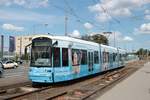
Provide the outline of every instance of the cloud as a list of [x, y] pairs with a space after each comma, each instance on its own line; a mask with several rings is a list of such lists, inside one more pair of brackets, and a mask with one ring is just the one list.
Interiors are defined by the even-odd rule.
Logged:
[[[115, 38], [115, 42], [116, 46], [123, 47], [124, 44], [128, 42], [132, 42], [134, 39], [132, 37], [124, 35], [124, 34], [118, 31], [113, 31], [112, 33], [108, 35], [109, 34], [105, 34], [101, 33], [108, 38], [109, 42], [110, 45], [113, 46], [114, 46], [114, 40]], [[114, 36], [115, 36], [115, 37], [114, 38]]]
[[9, 6], [13, 5], [22, 6], [26, 8], [33, 8], [46, 7], [48, 6], [48, 0], [0, 0], [0, 6]]
[[150, 14], [150, 10], [146, 9], [144, 12], [144, 14]]
[[124, 17], [131, 16], [133, 12], [133, 10], [135, 10], [137, 8], [141, 7], [146, 4], [150, 3], [150, 0], [100, 0], [102, 1], [94, 5], [88, 7], [91, 12], [95, 12], [96, 13], [95, 17], [96, 15], [97, 20], [101, 22], [105, 22], [110, 20], [112, 19], [111, 16], [114, 17]]
[[14, 0], [12, 3], [16, 4], [21, 6], [26, 4], [26, 1], [24, 0]]
[[149, 20], [150, 20], [150, 15], [145, 15], [144, 19]]
[[144, 11], [145, 17], [144, 15], [144, 19], [149, 20], [150, 20], [150, 9], [149, 11], [148, 9]]
[[72, 32], [73, 33], [68, 36], [79, 38], [81, 37], [80, 34], [81, 33], [77, 30], [75, 30]]
[[130, 36], [126, 36], [122, 39], [126, 42], [129, 42], [133, 41], [133, 38], [129, 37]]
[[19, 27], [12, 24], [3, 24], [2, 27], [4, 30], [13, 31], [24, 31], [24, 27]]
[[110, 41], [110, 42], [114, 41], [114, 37], [115, 35], [115, 40], [121, 42], [122, 42], [123, 38], [124, 37], [122, 33], [118, 31], [113, 31], [115, 32], [111, 32], [113, 33], [108, 36], [108, 37]]
[[105, 13], [100, 13], [102, 14], [97, 14], [96, 17], [97, 20], [101, 22], [105, 22], [112, 19], [112, 17]]
[[92, 29], [93, 27], [93, 25], [87, 22], [87, 23], [84, 24], [84, 27], [87, 29]]
[[[108, 34], [105, 33], [104, 35], [104, 32], [96, 33], [92, 33], [87, 35], [92, 36], [98, 34], [100, 34], [106, 36], [107, 40], [108, 38], [109, 44], [110, 46], [114, 46], [114, 38], [115, 40], [115, 45], [116, 47], [120, 47], [124, 48], [126, 43], [131, 43], [132, 42], [133, 44], [134, 40], [132, 37], [124, 35], [124, 34], [118, 31], [112, 31], [112, 33]], [[115, 35], [115, 39], [114, 37]]]
[[150, 34], [150, 23], [146, 23], [142, 24], [139, 28], [135, 28], [135, 34]]
[[50, 21], [48, 22], [54, 22], [56, 18], [57, 19], [62, 19], [60, 18], [59, 18], [56, 16], [44, 14], [32, 12], [33, 11], [28, 11], [24, 10], [23, 13], [18, 11], [14, 11], [16, 12], [1, 10], [0, 8], [0, 20], [15, 21], [33, 21], [31, 22], [35, 21], [36, 22], [41, 22], [39, 23], [44, 22]]

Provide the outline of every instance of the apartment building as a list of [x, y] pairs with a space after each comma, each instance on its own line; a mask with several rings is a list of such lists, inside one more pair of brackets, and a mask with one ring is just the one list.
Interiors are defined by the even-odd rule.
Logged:
[[18, 55], [22, 55], [26, 52], [24, 52], [26, 46], [30, 44], [33, 36], [35, 35], [29, 35], [27, 36], [16, 36], [15, 39], [15, 45], [16, 43], [15, 47], [16, 45], [15, 49], [16, 47], [15, 53]]

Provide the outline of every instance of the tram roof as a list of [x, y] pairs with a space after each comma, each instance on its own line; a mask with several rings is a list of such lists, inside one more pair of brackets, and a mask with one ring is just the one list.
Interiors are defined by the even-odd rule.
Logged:
[[59, 36], [45, 35], [37, 35], [32, 38], [32, 39], [40, 37], [45, 37], [49, 38], [53, 40], [59, 40], [71, 42], [75, 42], [79, 43], [92, 45], [95, 46], [100, 46], [98, 45], [100, 44], [89, 41], [78, 39], [72, 37], [64, 36]]
[[[115, 50], [117, 50], [117, 48], [110, 46], [105, 45], [96, 43], [89, 41], [79, 39], [71, 37], [65, 36], [56, 36], [50, 35], [46, 35], [42, 34], [44, 35], [35, 35], [32, 39], [40, 37], [45, 37], [55, 40], [60, 40], [64, 41], [75, 42], [85, 44], [96, 46], [97, 46], [101, 45], [102, 47], [109, 48]], [[123, 49], [118, 49], [121, 50]]]
[[118, 49], [114, 47], [101, 44], [101, 47], [108, 48], [115, 50], [116, 50]]
[[126, 50], [119, 48], [118, 50], [121, 52], [125, 53], [126, 51]]

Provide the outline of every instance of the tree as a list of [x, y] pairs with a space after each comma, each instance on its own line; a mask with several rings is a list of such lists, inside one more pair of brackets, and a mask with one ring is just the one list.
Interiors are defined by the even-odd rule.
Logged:
[[22, 60], [27, 60], [28, 61], [30, 57], [29, 58], [29, 53], [25, 53], [27, 54], [23, 54], [21, 57]]
[[145, 57], [150, 56], [150, 50], [141, 48], [135, 53], [141, 58], [139, 59], [147, 58]]
[[86, 35], [82, 36], [82, 39], [85, 40], [95, 42], [101, 44], [108, 45], [108, 40], [104, 35], [98, 34], [97, 34], [90, 36]]
[[138, 55], [148, 55], [146, 54], [150, 55], [150, 50], [141, 48], [135, 53]]
[[15, 59], [15, 61], [18, 61], [19, 57], [20, 56], [16, 54]]

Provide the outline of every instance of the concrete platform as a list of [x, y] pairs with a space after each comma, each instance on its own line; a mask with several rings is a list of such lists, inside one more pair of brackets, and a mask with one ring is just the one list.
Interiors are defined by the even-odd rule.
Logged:
[[105, 93], [101, 96], [96, 99], [97, 100], [150, 100], [150, 62], [146, 64], [145, 63], [144, 67], [139, 70], [123, 81], [118, 84], [114, 87]]

